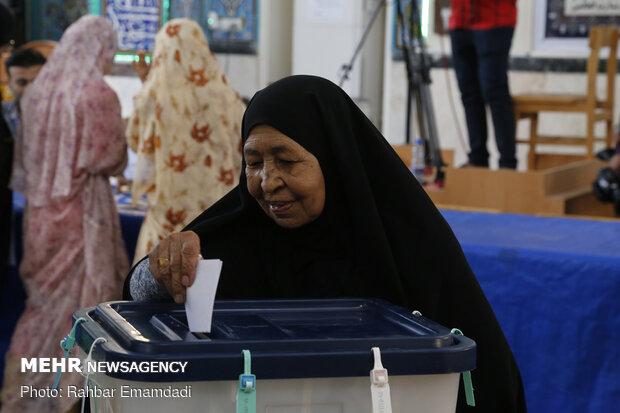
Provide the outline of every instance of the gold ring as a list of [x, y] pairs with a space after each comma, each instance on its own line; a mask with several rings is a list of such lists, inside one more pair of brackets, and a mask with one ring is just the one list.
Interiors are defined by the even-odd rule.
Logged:
[[159, 258], [158, 259], [158, 265], [161, 266], [162, 266], [168, 263], [170, 259], [161, 257]]

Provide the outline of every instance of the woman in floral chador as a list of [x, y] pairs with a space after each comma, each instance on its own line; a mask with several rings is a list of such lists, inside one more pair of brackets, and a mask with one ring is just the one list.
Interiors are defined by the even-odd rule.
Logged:
[[64, 412], [77, 400], [66, 392], [69, 385], [81, 386], [83, 378], [76, 373], [64, 373], [59, 385], [64, 397], [20, 397], [20, 387], [26, 385], [41, 388], [52, 387], [56, 373], [21, 373], [20, 358], [59, 358], [63, 356], [59, 343], [71, 329], [72, 315], [78, 309], [121, 298], [122, 279], [128, 268], [128, 260], [121, 235], [119, 219], [108, 177], [122, 172], [126, 162], [126, 150], [120, 104], [116, 95], [102, 77], [111, 68], [117, 45], [116, 34], [112, 26], [104, 17], [84, 16], [68, 28], [48, 61], [21, 100], [23, 133], [17, 166], [23, 179], [13, 181], [14, 188], [25, 195], [27, 201], [24, 216], [24, 252], [19, 271], [28, 296], [24, 313], [19, 320], [7, 354], [2, 395], [2, 413], [17, 412]]
[[165, 236], [184, 227], [200, 213], [237, 185], [241, 164], [240, 141], [240, 125], [245, 107], [237, 92], [227, 84], [227, 80], [210, 49], [200, 26], [191, 19], [173, 19], [160, 30], [156, 38], [153, 63], [142, 88], [134, 99], [135, 109], [129, 121], [126, 133], [129, 145], [138, 155], [132, 191], [134, 203], [146, 194], [148, 201], [148, 210], [137, 242], [135, 260], [139, 260]]

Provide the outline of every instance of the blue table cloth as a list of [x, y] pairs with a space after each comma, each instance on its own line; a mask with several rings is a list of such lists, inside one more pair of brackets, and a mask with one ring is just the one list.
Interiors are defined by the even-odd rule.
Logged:
[[620, 222], [541, 217], [512, 214], [497, 214], [442, 211], [460, 242], [466, 256], [493, 308], [515, 355], [522, 374], [530, 412], [588, 412], [611, 411], [620, 406]]

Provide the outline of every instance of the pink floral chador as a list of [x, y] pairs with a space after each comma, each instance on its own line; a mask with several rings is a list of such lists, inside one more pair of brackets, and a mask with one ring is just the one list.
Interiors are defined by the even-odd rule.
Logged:
[[25, 311], [19, 320], [7, 354], [2, 393], [2, 413], [25, 412], [64, 412], [77, 400], [67, 394], [67, 385], [82, 386], [83, 378], [75, 373], [64, 373], [59, 388], [63, 397], [20, 397], [20, 386], [25, 385], [41, 388], [52, 387], [56, 373], [20, 373], [20, 358], [47, 357], [63, 357], [59, 343], [71, 329], [72, 315], [76, 310], [106, 301], [120, 299], [123, 279], [128, 269], [128, 262], [121, 234], [119, 220], [109, 180], [110, 175], [121, 173], [126, 162], [126, 146], [120, 105], [116, 95], [104, 81], [103, 72], [111, 63], [116, 50], [116, 35], [110, 23], [102, 17], [85, 16], [69, 27], [38, 77], [26, 92], [22, 100], [23, 141], [20, 153], [25, 181], [13, 183], [27, 200], [24, 218], [24, 252], [20, 273], [28, 295]]

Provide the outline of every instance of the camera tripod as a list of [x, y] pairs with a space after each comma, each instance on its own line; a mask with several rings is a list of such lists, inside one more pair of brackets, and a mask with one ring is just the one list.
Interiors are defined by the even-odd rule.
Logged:
[[[421, 30], [421, 19], [418, 0], [409, 0], [410, 13], [406, 15], [402, 0], [396, 0], [397, 16], [400, 22], [400, 41], [406, 68], [408, 82], [407, 113], [405, 131], [405, 143], [411, 143], [411, 123], [412, 111], [415, 104], [418, 131], [424, 143], [425, 151], [425, 163], [436, 168], [435, 183], [442, 183], [445, 174], [442, 169], [445, 165], [442, 158], [437, 133], [436, 121], [429, 86], [431, 82], [430, 75], [430, 58], [426, 50], [426, 46]], [[348, 78], [348, 74], [352, 69], [353, 63], [359, 52], [381, 7], [385, 4], [385, 0], [378, 0], [369, 21], [349, 63], [342, 66], [341, 71], [340, 87]]]

